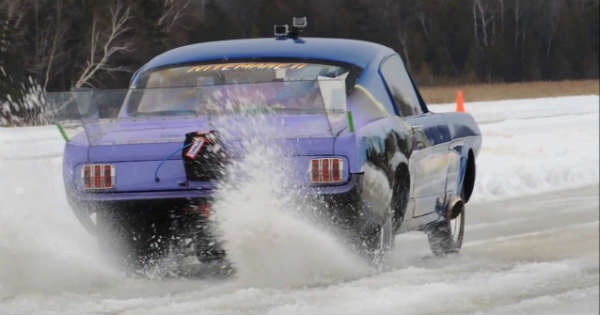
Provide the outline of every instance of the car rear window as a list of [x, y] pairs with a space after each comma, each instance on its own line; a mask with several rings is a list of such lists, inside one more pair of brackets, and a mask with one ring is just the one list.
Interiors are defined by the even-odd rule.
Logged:
[[326, 77], [333, 78], [338, 77], [350, 71], [348, 67], [337, 65], [295, 62], [232, 62], [228, 63], [218, 63], [177, 66], [162, 68], [142, 74], [132, 88], [175, 88], [219, 85], [275, 82], [298, 81], [313, 81], [320, 77]]
[[164, 116], [220, 114], [246, 111], [250, 108], [257, 111], [271, 110], [301, 113], [320, 112], [342, 107], [340, 95], [346, 92], [346, 83], [350, 73], [355, 67], [351, 66], [298, 62], [286, 62], [271, 61], [267, 62], [233, 62], [181, 65], [158, 69], [141, 74], [132, 87], [125, 103], [126, 113], [130, 116]]

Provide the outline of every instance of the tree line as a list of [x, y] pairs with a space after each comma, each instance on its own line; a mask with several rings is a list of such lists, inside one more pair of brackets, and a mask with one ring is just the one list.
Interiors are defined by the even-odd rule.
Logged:
[[353, 38], [377, 42], [391, 47], [400, 53], [407, 67], [420, 85], [435, 85], [449, 83], [502, 82], [597, 78], [599, 71], [599, 20], [600, 0], [245, 0], [0, 0], [0, 113], [6, 110], [6, 104], [17, 103], [33, 91], [55, 91], [86, 87], [103, 88], [126, 88], [132, 72], [159, 53], [182, 45], [213, 40], [272, 36], [274, 24], [291, 23], [291, 16], [307, 16], [310, 24], [304, 36]]

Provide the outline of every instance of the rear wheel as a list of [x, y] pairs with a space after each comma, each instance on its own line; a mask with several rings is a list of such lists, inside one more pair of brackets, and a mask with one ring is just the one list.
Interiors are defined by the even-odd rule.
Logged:
[[378, 224], [372, 224], [364, 227], [362, 233], [360, 233], [360, 246], [365, 255], [377, 268], [382, 269], [389, 264], [391, 254], [394, 244], [393, 221], [392, 215], [389, 215], [384, 221]]
[[168, 220], [165, 218], [158, 218], [150, 216], [142, 211], [129, 211], [105, 210], [97, 212], [97, 235], [99, 248], [119, 265], [124, 266], [128, 269], [138, 269], [159, 262], [161, 258], [165, 256], [168, 251], [168, 247], [169, 243], [168, 239], [169, 231]]
[[195, 244], [195, 251], [197, 259], [202, 263], [226, 263], [225, 259], [226, 257], [225, 252], [220, 241], [211, 234], [209, 230], [209, 225], [205, 223], [199, 230], [194, 240]]
[[360, 234], [362, 249], [367, 252], [367, 256], [379, 269], [389, 265], [392, 250], [394, 246], [394, 240], [395, 232], [398, 231], [403, 221], [409, 199], [410, 187], [410, 177], [407, 165], [401, 162], [397, 167], [392, 183], [385, 181], [388, 177], [383, 169], [370, 164], [365, 165], [365, 176], [362, 182], [361, 196], [363, 205], [362, 216], [361, 230]]
[[382, 269], [389, 265], [391, 259], [391, 255], [394, 245], [393, 219], [392, 216], [388, 216], [388, 217], [385, 221], [380, 227], [378, 239], [378, 243], [373, 260], [376, 266], [380, 269]]
[[428, 239], [431, 251], [437, 256], [459, 252], [462, 245], [464, 231], [465, 209], [463, 205], [458, 213], [454, 216], [451, 216], [450, 218], [438, 223], [434, 224], [427, 232]]

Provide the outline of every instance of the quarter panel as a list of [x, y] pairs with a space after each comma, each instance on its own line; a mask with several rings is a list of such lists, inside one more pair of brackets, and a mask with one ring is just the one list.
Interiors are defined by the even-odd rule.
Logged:
[[413, 188], [413, 197], [415, 201], [415, 206], [413, 216], [418, 217], [435, 211], [439, 204], [444, 203], [446, 180], [448, 165], [448, 141], [450, 137], [448, 128], [443, 118], [438, 114], [430, 113], [426, 113], [421, 115], [407, 117], [403, 118], [412, 126], [415, 137], [416, 144], [413, 154], [410, 158], [410, 163], [411, 181]]
[[446, 195], [457, 195], [461, 193], [462, 185], [464, 179], [468, 157], [469, 150], [473, 151], [475, 156], [477, 156], [481, 145], [481, 134], [478, 126], [471, 115], [467, 113], [453, 112], [440, 114], [443, 117], [447, 124], [450, 138], [450, 142], [448, 150], [449, 154], [449, 161], [447, 174]]
[[[372, 213], [370, 214], [382, 219], [389, 214], [384, 211], [391, 211], [391, 201], [397, 169], [401, 163], [407, 164], [412, 153], [412, 144], [410, 126], [402, 118], [395, 116], [391, 116], [370, 123], [356, 132], [356, 143], [359, 153], [359, 161], [361, 172], [365, 173], [365, 182], [368, 186], [361, 190], [361, 198], [374, 206], [366, 209]], [[404, 213], [412, 213], [413, 202], [409, 202]], [[370, 185], [368, 179], [372, 180]]]

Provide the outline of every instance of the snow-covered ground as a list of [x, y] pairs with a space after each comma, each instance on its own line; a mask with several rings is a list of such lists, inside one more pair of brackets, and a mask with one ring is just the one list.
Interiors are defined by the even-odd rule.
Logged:
[[[484, 201], [592, 184], [597, 184], [599, 180], [599, 139], [598, 112], [600, 106], [598, 96], [574, 96], [528, 100], [466, 103], [466, 110], [473, 115], [480, 125], [483, 136], [482, 150], [478, 159], [476, 188], [473, 197], [473, 201]], [[440, 112], [454, 110], [455, 104], [431, 105], [430, 110]]]
[[[477, 167], [477, 178], [473, 202], [468, 205], [465, 241], [462, 254], [441, 258], [431, 256], [423, 233], [409, 233], [397, 236], [392, 270], [378, 273], [352, 255], [328, 232], [296, 218], [283, 208], [290, 206], [276, 194], [277, 182], [257, 175], [247, 186], [238, 187], [229, 204], [221, 204], [224, 234], [236, 252], [232, 260], [243, 268], [238, 276], [228, 279], [209, 278], [191, 279], [149, 279], [129, 278], [111, 267], [99, 253], [93, 238], [86, 233], [73, 216], [65, 200], [61, 176], [62, 140], [55, 127], [0, 129], [0, 313], [264, 313], [289, 314], [322, 313], [598, 313], [599, 282], [599, 196], [599, 100], [598, 95], [464, 104], [480, 124], [484, 139]], [[453, 110], [454, 105], [433, 105], [432, 111]], [[268, 220], [256, 220], [255, 211], [261, 211]], [[239, 233], [239, 226], [248, 226], [248, 233]], [[233, 216], [236, 207], [242, 207], [240, 216]]]

